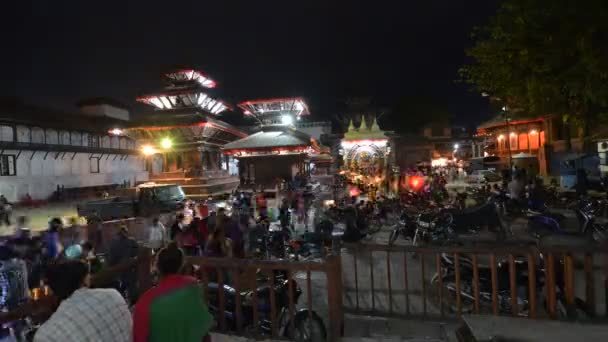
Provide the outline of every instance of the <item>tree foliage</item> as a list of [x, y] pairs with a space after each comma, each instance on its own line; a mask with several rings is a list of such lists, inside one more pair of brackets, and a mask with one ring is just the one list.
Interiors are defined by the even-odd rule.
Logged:
[[488, 93], [506, 103], [512, 112], [523, 112], [536, 115], [556, 114], [561, 116], [565, 122], [576, 122], [588, 125], [591, 120], [602, 116], [608, 104], [608, 0], [596, 0], [570, 1], [564, 0], [505, 0], [487, 26], [476, 29], [473, 35], [476, 44], [466, 52], [473, 62], [461, 68], [460, 73], [464, 81], [471, 84], [474, 90]]

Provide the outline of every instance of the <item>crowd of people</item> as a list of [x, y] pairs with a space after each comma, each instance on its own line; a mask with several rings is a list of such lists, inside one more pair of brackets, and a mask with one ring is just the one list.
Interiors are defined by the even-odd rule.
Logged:
[[[189, 201], [175, 213], [174, 220], [165, 224], [156, 216], [146, 228], [146, 246], [152, 249], [156, 257], [156, 274], [160, 275], [158, 285], [144, 294], [137, 293], [137, 272], [124, 272], [105, 289], [89, 289], [90, 276], [101, 269], [118, 265], [136, 256], [141, 247], [132, 236], [126, 224], [121, 223], [110, 239], [102, 239], [102, 222], [92, 217], [88, 227], [79, 224], [77, 220], [70, 220], [66, 225], [60, 217], [51, 219], [47, 230], [39, 236], [32, 236], [26, 217], [18, 217], [15, 234], [1, 246], [2, 251], [10, 251], [2, 258], [23, 260], [27, 268], [26, 291], [31, 287], [47, 286], [61, 302], [52, 316], [37, 331], [33, 341], [167, 341], [203, 341], [213, 321], [201, 296], [195, 279], [181, 274], [185, 256], [231, 257], [242, 258], [255, 253], [257, 236], [267, 233], [270, 223], [269, 210], [262, 196], [252, 197], [242, 193], [234, 196], [232, 216], [224, 207], [209, 209], [213, 205]], [[274, 219], [288, 225], [290, 212], [298, 212], [304, 205], [300, 195], [285, 199], [276, 209], [278, 214]], [[209, 280], [213, 281], [214, 271], [208, 270]], [[129, 310], [133, 305], [135, 309], [132, 316]], [[256, 210], [260, 216], [254, 217]]]

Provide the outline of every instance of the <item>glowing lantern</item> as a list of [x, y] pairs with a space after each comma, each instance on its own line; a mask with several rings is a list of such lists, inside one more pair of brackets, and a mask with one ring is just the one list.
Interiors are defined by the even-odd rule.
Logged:
[[113, 135], [122, 135], [123, 131], [122, 130], [118, 128], [115, 128], [109, 131], [109, 133]]
[[349, 193], [351, 197], [355, 197], [359, 196], [360, 192], [361, 191], [357, 188], [355, 187], [350, 189]]
[[410, 186], [415, 189], [418, 189], [424, 185], [424, 181], [421, 177], [417, 176], [414, 176], [410, 178]]

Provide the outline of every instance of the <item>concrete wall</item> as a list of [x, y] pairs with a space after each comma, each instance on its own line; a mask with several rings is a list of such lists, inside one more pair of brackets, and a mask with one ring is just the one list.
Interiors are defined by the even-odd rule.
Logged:
[[[97, 174], [96, 159], [90, 160], [90, 153], [61, 153], [55, 158], [58, 152], [49, 152], [45, 160], [45, 152], [22, 151], [16, 161], [16, 176], [0, 176], [0, 193], [5, 195], [9, 201], [20, 201], [27, 193], [35, 199], [46, 199], [52, 195], [58, 185], [66, 188], [83, 187], [114, 184], [120, 184], [126, 181], [131, 183], [148, 180], [148, 172], [144, 171], [144, 160], [140, 157], [130, 156], [125, 160], [121, 160], [122, 155], [105, 155], [99, 159], [99, 170]], [[18, 151], [5, 150], [4, 155], [17, 155]], [[97, 158], [100, 154], [93, 154]]]

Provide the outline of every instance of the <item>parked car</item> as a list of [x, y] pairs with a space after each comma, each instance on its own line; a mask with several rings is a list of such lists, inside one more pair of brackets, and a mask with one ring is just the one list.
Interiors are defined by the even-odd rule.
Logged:
[[101, 200], [90, 201], [82, 205], [78, 205], [77, 209], [79, 216], [90, 218], [95, 212], [104, 221], [139, 216], [145, 216], [154, 215], [163, 212], [170, 212], [175, 210], [182, 205], [186, 197], [181, 186], [174, 184], [164, 184], [146, 183], [133, 188], [125, 189], [124, 193], [119, 196], [109, 198]]
[[467, 182], [470, 183], [496, 182], [502, 181], [502, 177], [497, 173], [491, 170], [477, 170], [467, 176]]

